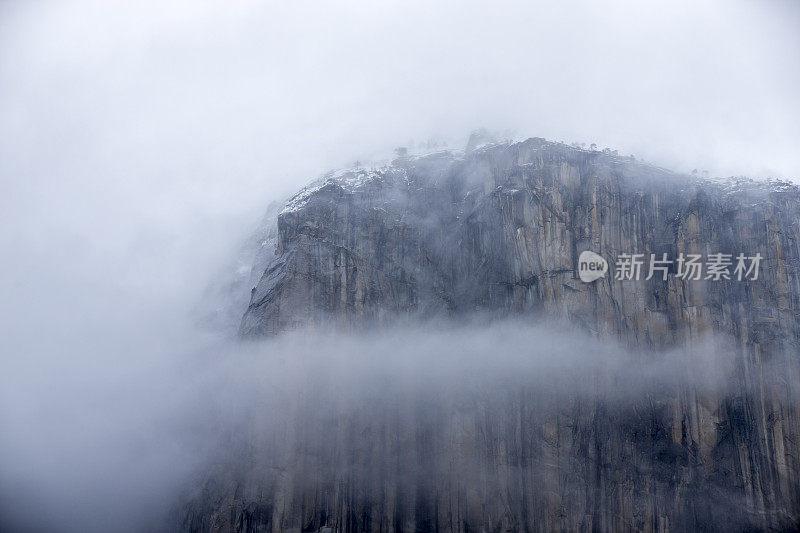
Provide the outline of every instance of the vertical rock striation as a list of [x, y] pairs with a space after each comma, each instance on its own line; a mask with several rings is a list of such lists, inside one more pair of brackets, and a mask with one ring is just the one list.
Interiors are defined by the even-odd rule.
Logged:
[[[383, 168], [331, 173], [293, 198], [277, 216], [277, 231], [239, 330], [246, 337], [268, 336], [312, 324], [356, 330], [388, 324], [400, 318], [458, 317], [480, 311], [491, 316], [555, 317], [593, 336], [617, 340], [645, 358], [668, 349], [698, 346], [711, 334], [728, 338], [731, 366], [726, 393], [703, 391], [691, 386], [645, 396], [625, 405], [523, 389], [468, 408], [425, 404], [388, 407], [379, 420], [355, 420], [298, 411], [297, 416], [325, 428], [332, 439], [319, 443], [300, 428], [281, 445], [292, 450], [282, 472], [226, 469], [193, 500], [184, 517], [184, 527], [207, 530], [294, 530], [386, 531], [635, 530], [652, 531], [790, 529], [800, 524], [800, 421], [797, 410], [800, 273], [800, 192], [793, 186], [740, 179], [712, 181], [683, 176], [610, 153], [584, 150], [533, 138], [521, 143], [484, 145], [464, 153], [445, 152], [398, 159]], [[665, 281], [659, 273], [646, 281], [647, 261], [640, 280], [614, 280], [613, 265], [621, 254], [717, 254], [762, 255], [758, 280], [681, 280], [672, 267]], [[612, 274], [589, 284], [577, 279], [578, 257], [584, 249], [599, 253], [612, 265]]]

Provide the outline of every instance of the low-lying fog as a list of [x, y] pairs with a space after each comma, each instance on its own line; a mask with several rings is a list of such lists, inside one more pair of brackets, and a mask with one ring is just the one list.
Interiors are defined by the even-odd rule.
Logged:
[[[20, 352], [20, 357], [2, 377], [1, 514], [16, 527], [71, 530], [138, 530], [159, 520], [217, 461], [236, 462], [231, 456], [253, 444], [281, 441], [291, 448], [324, 445], [342, 419], [356, 427], [391, 418], [394, 413], [421, 409], [444, 419], [476, 405], [497, 405], [500, 417], [504, 400], [526, 392], [547, 399], [549, 406], [581, 398], [601, 400], [624, 410], [635, 401], [676, 397], [690, 386], [704, 394], [724, 393], [737, 351], [712, 340], [689, 353], [673, 352], [642, 358], [606, 341], [601, 342], [551, 325], [509, 321], [486, 324], [480, 321], [464, 325], [446, 323], [399, 327], [360, 336], [308, 331], [290, 333], [270, 341], [241, 343], [211, 337], [199, 330], [160, 331], [154, 326], [83, 337], [80, 352], [52, 347], [43, 339], [40, 353]], [[263, 451], [261, 467], [281, 463], [280, 452], [272, 459]]]

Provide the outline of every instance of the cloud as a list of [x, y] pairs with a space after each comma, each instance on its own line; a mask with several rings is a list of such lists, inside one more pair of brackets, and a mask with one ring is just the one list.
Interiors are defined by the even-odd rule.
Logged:
[[[5, 526], [21, 530], [119, 531], [161, 528], [169, 516], [182, 515], [185, 501], [205, 486], [210, 472], [225, 464], [223, 480], [248, 464], [247, 470], [283, 467], [308, 459], [302, 450], [315, 449], [335, 457], [349, 453], [348, 445], [334, 440], [337, 432], [368, 427], [416, 412], [428, 412], [431, 418], [407, 420], [407, 424], [429, 424], [479, 408], [502, 418], [506, 403], [524, 393], [547, 401], [537, 404], [541, 416], [572, 402], [601, 402], [618, 408], [621, 417], [638, 405], [678, 398], [686, 390], [713, 398], [730, 392], [740, 384], [730, 380], [737, 349], [723, 350], [724, 342], [711, 339], [690, 352], [673, 351], [642, 358], [614, 343], [583, 337], [551, 325], [504, 321], [484, 324], [478, 316], [472, 324], [442, 322], [426, 326], [401, 326], [363, 335], [307, 330], [260, 342], [234, 343], [192, 329], [166, 334], [145, 330], [111, 333], [105, 338], [88, 337], [71, 344], [67, 352], [28, 353], [25, 359], [7, 361], [2, 386], [0, 486]], [[301, 483], [304, 474], [300, 471], [291, 473]], [[433, 427], [432, 431], [448, 431], [446, 425]], [[255, 460], [247, 450], [260, 449]]]

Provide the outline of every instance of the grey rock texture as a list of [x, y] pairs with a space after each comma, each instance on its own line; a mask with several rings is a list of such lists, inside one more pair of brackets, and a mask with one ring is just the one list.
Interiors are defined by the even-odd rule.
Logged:
[[[707, 393], [688, 386], [661, 392], [622, 407], [599, 398], [588, 400], [525, 390], [466, 408], [390, 408], [380, 420], [356, 421], [305, 413], [328, 430], [331, 440], [316, 444], [299, 429], [286, 447], [293, 450], [282, 473], [226, 468], [190, 504], [181, 524], [187, 529], [252, 531], [281, 530], [314, 531], [327, 527], [337, 531], [585, 531], [790, 530], [800, 525], [800, 419], [798, 413], [800, 314], [800, 191], [791, 185], [736, 179], [715, 181], [680, 175], [608, 152], [589, 151], [531, 138], [525, 142], [471, 146], [470, 150], [400, 158], [382, 168], [333, 173], [296, 195], [278, 215], [275, 234], [239, 329], [244, 337], [270, 336], [313, 324], [359, 331], [405, 318], [454, 317], [480, 312], [492, 317], [529, 315], [561, 320], [597, 338], [615, 339], [644, 356], [668, 349], [693, 346], [712, 333], [731, 339], [733, 364], [726, 393]], [[762, 255], [759, 280], [687, 281], [673, 275], [638, 281], [613, 279], [613, 264], [622, 253], [710, 254], [717, 253]], [[609, 260], [611, 274], [590, 284], [577, 277], [578, 255], [588, 249]], [[303, 486], [293, 478], [300, 473], [317, 481]]]
[[[717, 183], [692, 179], [606, 153], [585, 151], [533, 138], [523, 143], [491, 146], [462, 155], [448, 152], [400, 160], [382, 169], [346, 171], [335, 174], [296, 196], [277, 218], [277, 255], [256, 285], [240, 329], [243, 335], [270, 335], [294, 327], [317, 323], [358, 326], [391, 320], [399, 314], [456, 314], [485, 309], [495, 314], [534, 312], [557, 314], [592, 331], [612, 334], [655, 349], [687, 341], [707, 326], [741, 336], [743, 342], [756, 340], [741, 329], [781, 332], [771, 343], [795, 339], [798, 290], [798, 191], [793, 187], [740, 180]], [[759, 283], [686, 281], [675, 278], [628, 281], [605, 279], [592, 284], [581, 284], [576, 275], [578, 254], [587, 248], [604, 256], [613, 264], [620, 253], [666, 254], [673, 259], [681, 253], [759, 253], [764, 256]]]

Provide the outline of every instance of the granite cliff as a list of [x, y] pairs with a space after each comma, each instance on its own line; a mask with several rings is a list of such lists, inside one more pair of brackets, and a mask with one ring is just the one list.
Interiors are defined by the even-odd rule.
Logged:
[[[532, 138], [523, 142], [469, 146], [466, 151], [400, 157], [382, 167], [331, 172], [290, 199], [264, 229], [240, 333], [245, 338], [269, 337], [313, 325], [357, 332], [407, 320], [480, 315], [488, 319], [523, 316], [566, 324], [591, 337], [616, 342], [644, 358], [669, 350], [698, 347], [710, 336], [724, 338], [728, 362], [725, 390], [700, 390], [690, 383], [642, 395], [622, 405], [596, 397], [589, 399], [522, 388], [499, 399], [456, 409], [427, 403], [425, 415], [393, 407], [379, 420], [327, 417], [323, 422], [331, 439], [315, 444], [311, 435], [297, 429], [283, 444], [280, 470], [222, 468], [185, 509], [181, 525], [192, 530], [413, 531], [641, 530], [648, 531], [725, 530], [789, 530], [800, 526], [800, 419], [798, 413], [800, 314], [800, 190], [788, 184], [736, 178], [713, 180], [678, 174], [606, 151], [587, 150]], [[633, 253], [677, 258], [682, 254], [761, 255], [758, 279], [681, 279], [673, 262], [666, 276], [647, 278], [647, 262], [638, 280], [615, 280], [613, 266], [621, 256]], [[602, 255], [613, 268], [609, 275], [587, 284], [578, 279], [578, 257], [586, 249]], [[244, 453], [252, 464], [260, 454], [251, 450]], [[315, 483], [300, 483], [311, 472]]]

